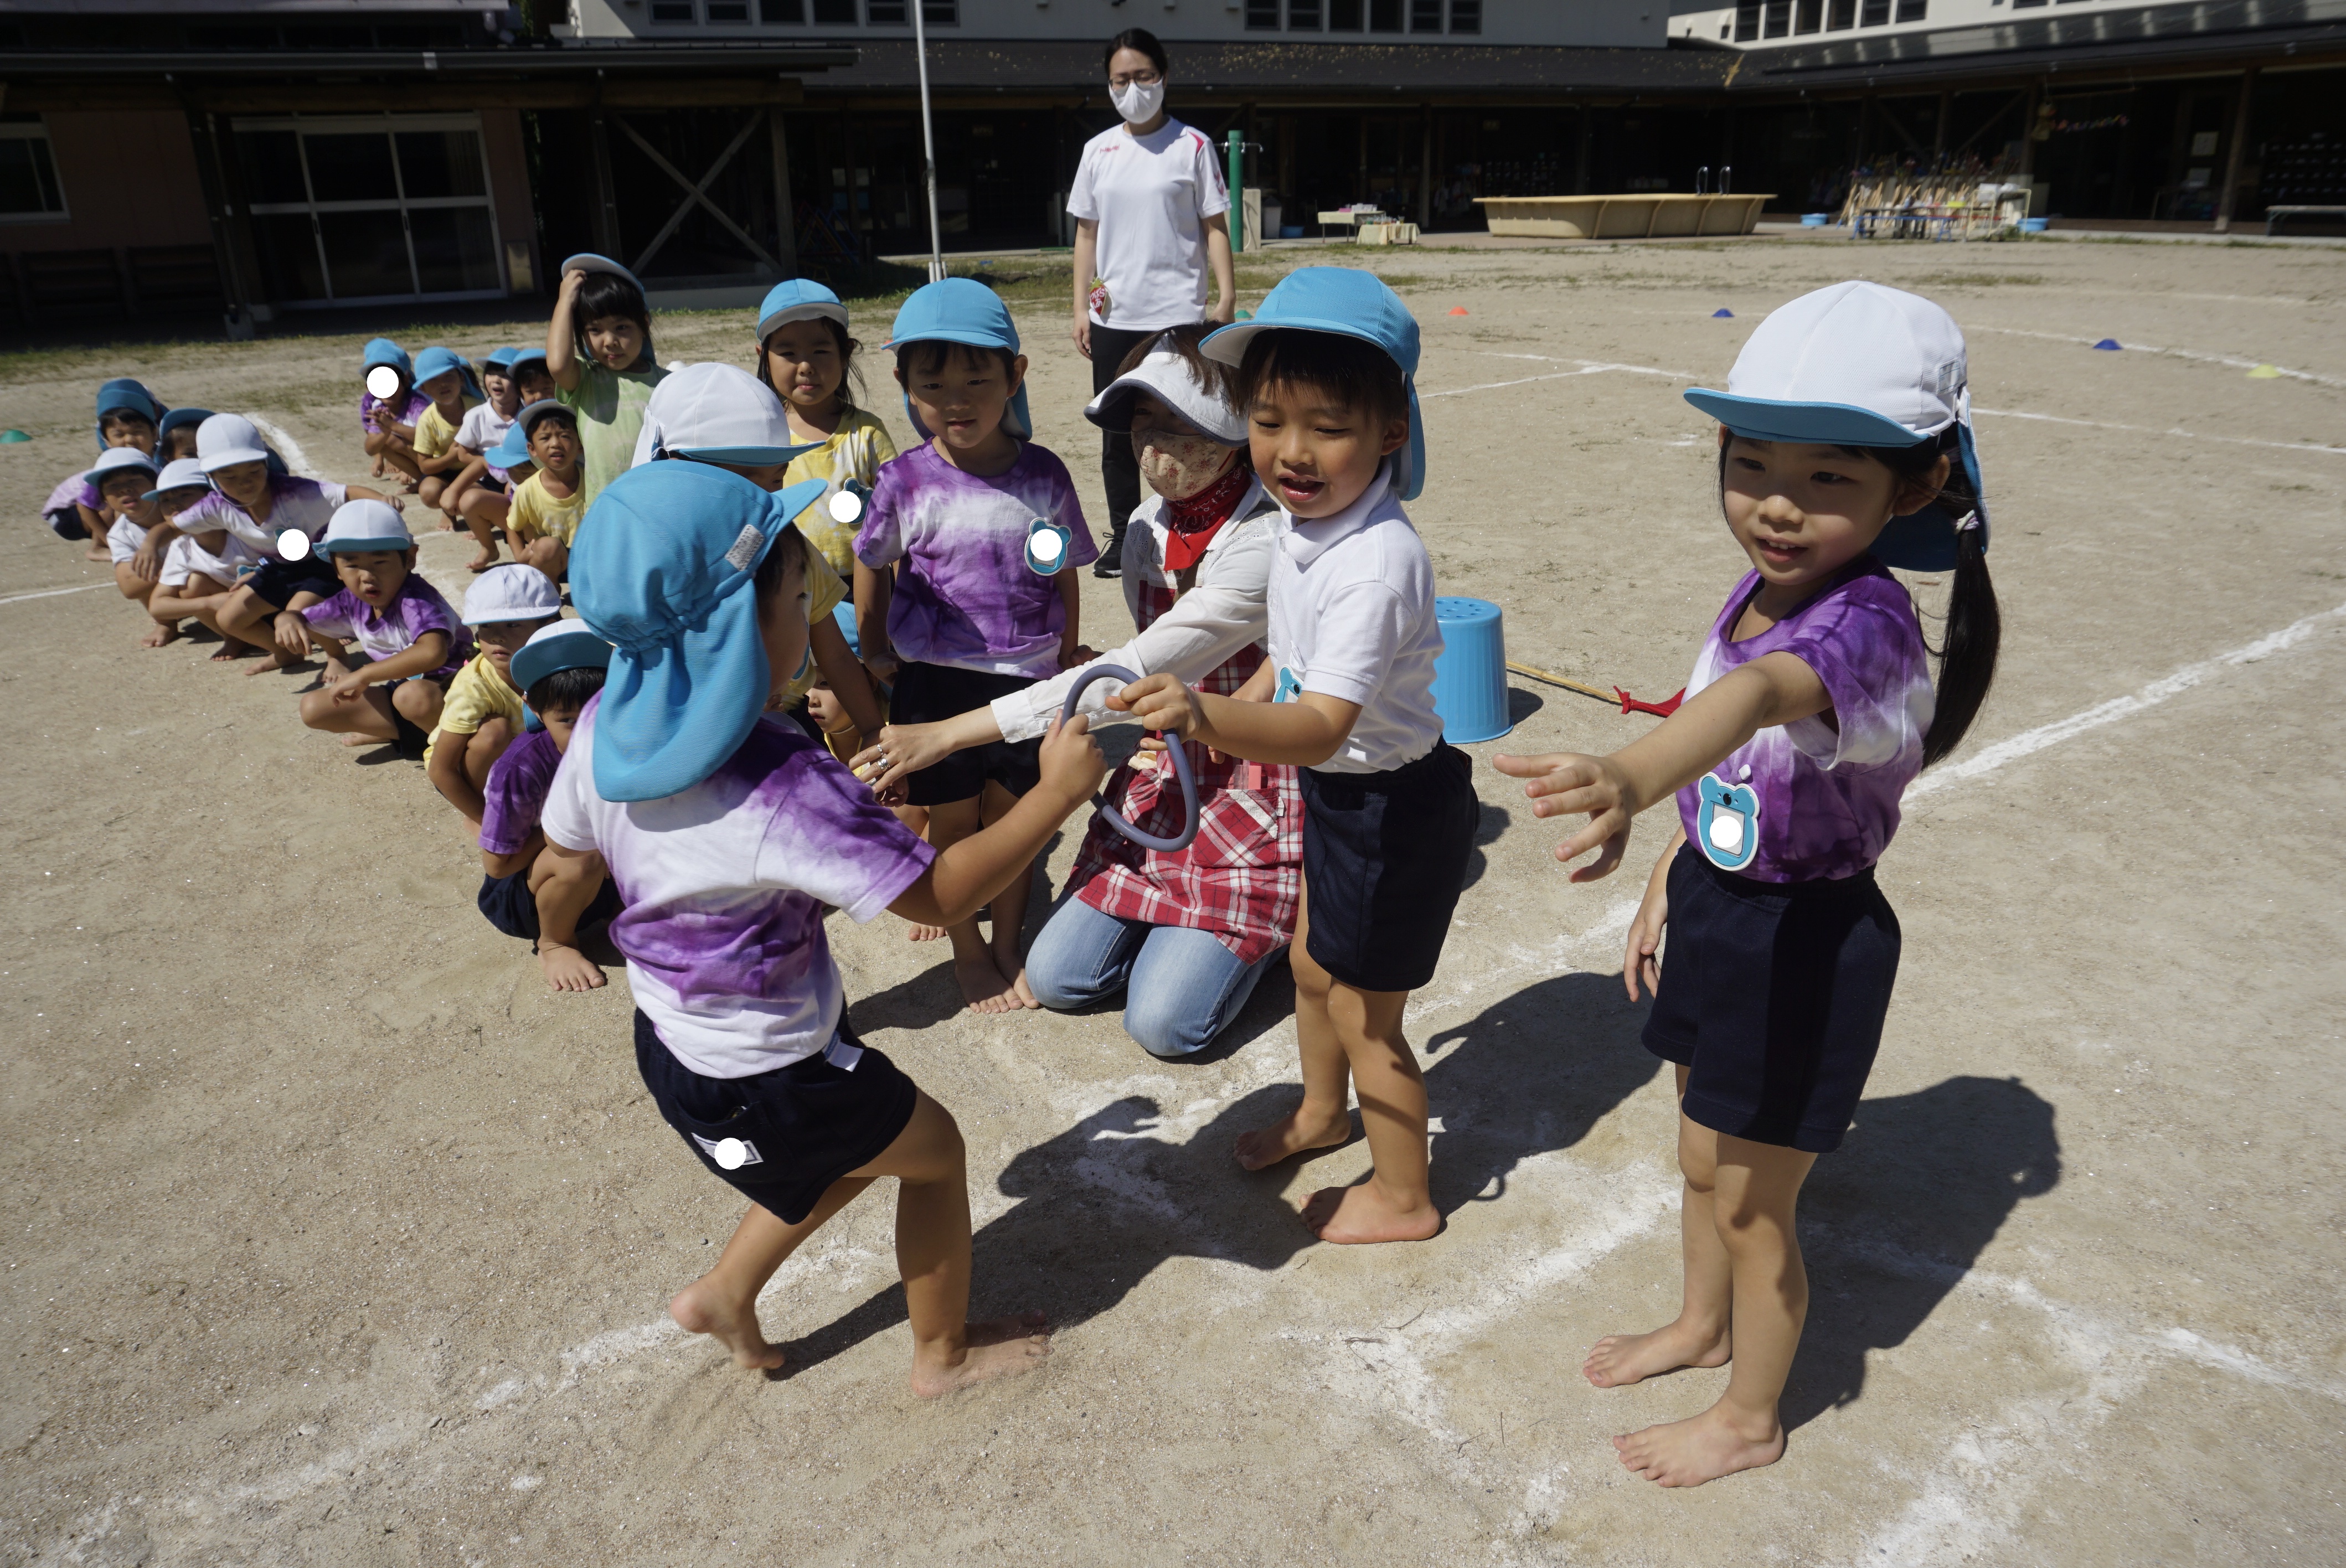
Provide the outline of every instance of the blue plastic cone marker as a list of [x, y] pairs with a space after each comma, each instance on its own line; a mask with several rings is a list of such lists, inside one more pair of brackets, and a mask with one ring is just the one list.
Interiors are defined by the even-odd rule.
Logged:
[[1252, 320], [1252, 314], [1250, 311], [1241, 308], [1235, 311], [1234, 320], [1240, 321]]
[[0, 443], [28, 443], [34, 439], [26, 433], [17, 429], [10, 429], [0, 433]]
[[2096, 351], [2118, 351], [2122, 349], [2122, 345], [2115, 339], [2106, 338], [2091, 345]]
[[[1183, 828], [1173, 837], [1161, 838], [1133, 827], [1104, 797], [1095, 797], [1095, 804], [1115, 832], [1146, 848], [1173, 854], [1188, 847], [1195, 838], [1199, 825], [1198, 789], [1184, 744], [1176, 742], [1168, 748], [1184, 799], [1186, 809]], [[1138, 678], [1131, 670], [1105, 663], [1091, 668], [1071, 686], [1063, 704], [1062, 724], [1076, 716], [1082, 692], [1096, 681], [1113, 678], [1127, 686]]]
[[1733, 314], [1731, 311], [1726, 308], [1720, 308], [1712, 313], [1712, 319], [1732, 319]]
[[1493, 740], [1508, 733], [1513, 726], [1508, 708], [1502, 611], [1495, 605], [1469, 596], [1437, 596], [1437, 621], [1445, 644], [1433, 669], [1433, 697], [1447, 739], [1455, 744]]

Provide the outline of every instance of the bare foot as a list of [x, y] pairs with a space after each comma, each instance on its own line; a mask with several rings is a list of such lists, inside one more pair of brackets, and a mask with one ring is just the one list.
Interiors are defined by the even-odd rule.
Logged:
[[991, 955], [954, 962], [955, 978], [971, 1010], [983, 1013], [997, 1013], [1014, 1010], [1015, 991], [1010, 982], [1005, 981]]
[[84, 560], [94, 562], [111, 564], [111, 552], [104, 541], [93, 544], [86, 549]]
[[487, 570], [497, 563], [497, 556], [494, 551], [484, 550], [477, 552], [474, 559], [467, 563], [467, 571], [477, 574]]
[[1030, 988], [1023, 965], [1018, 968], [1012, 987], [1018, 1004], [1023, 1009], [1039, 1009], [1041, 1004]]
[[393, 744], [393, 741], [362, 733], [344, 734], [341, 738], [341, 743], [348, 748], [357, 748]]
[[209, 657], [209, 662], [230, 662], [256, 656], [263, 651], [256, 647], [233, 639], [226, 639]]
[[1004, 995], [1007, 1012], [1039, 1008], [1040, 1004], [1026, 983], [1023, 963], [1017, 952], [1017, 934], [1014, 930], [1005, 944], [998, 932], [992, 946], [995, 967], [1003, 974], [1013, 978]]
[[704, 1277], [673, 1297], [669, 1309], [673, 1319], [688, 1331], [711, 1335], [729, 1348], [737, 1365], [748, 1369], [775, 1369], [785, 1364], [784, 1349], [765, 1340], [753, 1303], [726, 1294]]
[[1426, 1239], [1440, 1232], [1443, 1218], [1428, 1199], [1422, 1199], [1414, 1208], [1400, 1207], [1372, 1177], [1356, 1186], [1321, 1189], [1306, 1201], [1302, 1208], [1303, 1221], [1320, 1240], [1333, 1244], [1362, 1244]]
[[1633, 1472], [1668, 1487], [1695, 1486], [1738, 1471], [1771, 1464], [1783, 1456], [1785, 1435], [1773, 1410], [1768, 1413], [1764, 1436], [1739, 1424], [1749, 1419], [1729, 1414], [1723, 1400], [1698, 1415], [1678, 1422], [1659, 1424], [1613, 1440], [1623, 1465]]
[[1331, 1117], [1305, 1120], [1302, 1105], [1295, 1112], [1269, 1126], [1242, 1133], [1236, 1141], [1233, 1153], [1243, 1169], [1259, 1170], [1309, 1150], [1339, 1146], [1351, 1140], [1352, 1124], [1349, 1112], [1341, 1109]]
[[913, 923], [908, 927], [907, 940], [915, 942], [931, 942], [942, 939], [946, 935], [945, 928], [938, 925]]
[[272, 647], [266, 651], [260, 662], [244, 673], [250, 677], [274, 670], [292, 668], [307, 661], [291, 657], [281, 648]]
[[158, 622], [154, 624], [140, 643], [140, 647], [151, 648], [163, 647], [180, 639], [182, 635], [178, 626]]
[[916, 1396], [933, 1399], [964, 1387], [1035, 1370], [1050, 1352], [1050, 1338], [1043, 1313], [1035, 1311], [966, 1326], [965, 1351], [957, 1362], [928, 1361], [917, 1354], [911, 1382]]
[[1608, 1335], [1598, 1341], [1584, 1361], [1583, 1374], [1593, 1386], [1606, 1388], [1627, 1386], [1658, 1374], [1682, 1368], [1717, 1368], [1730, 1360], [1730, 1335], [1723, 1329], [1715, 1333], [1686, 1325], [1682, 1319], [1649, 1333]]

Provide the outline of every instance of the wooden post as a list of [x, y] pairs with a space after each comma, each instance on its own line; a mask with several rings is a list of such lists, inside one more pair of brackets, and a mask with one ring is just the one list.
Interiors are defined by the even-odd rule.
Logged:
[[1585, 100], [1580, 106], [1578, 131], [1576, 154], [1573, 195], [1589, 194], [1590, 166], [1593, 137], [1592, 108]]
[[617, 254], [620, 247], [615, 184], [611, 160], [607, 123], [604, 112], [598, 109], [592, 116], [590, 143], [596, 193], [592, 229], [599, 253], [625, 263], [627, 259]]
[[1948, 128], [1952, 112], [1953, 90], [1943, 88], [1938, 97], [1933, 139], [1933, 158], [1943, 159], [1948, 149]]
[[799, 270], [795, 242], [795, 209], [790, 173], [787, 135], [783, 109], [778, 105], [768, 107], [778, 243], [774, 253], [784, 277], [796, 276]]
[[1422, 230], [1431, 227], [1431, 199], [1433, 133], [1433, 107], [1428, 103], [1423, 107], [1419, 174], [1415, 205], [1417, 222]]
[[2021, 158], [2019, 173], [2033, 176], [2035, 143], [2035, 135], [2042, 101], [2043, 83], [2032, 83], [2028, 90], [2023, 115], [2023, 127], [2021, 138]]
[[1364, 111], [1359, 117], [1357, 144], [1357, 168], [1354, 201], [1367, 199], [1370, 194], [1368, 188], [1369, 168], [1369, 115]]
[[2222, 188], [2214, 219], [2214, 233], [2228, 233], [2239, 191], [2239, 178], [2250, 127], [2253, 94], [2259, 69], [2250, 66], [2242, 74]]

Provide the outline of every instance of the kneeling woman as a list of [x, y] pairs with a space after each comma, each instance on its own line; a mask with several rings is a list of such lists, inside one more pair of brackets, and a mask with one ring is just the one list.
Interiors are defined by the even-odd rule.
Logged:
[[[1194, 744], [1188, 749], [1198, 788], [1199, 832], [1185, 850], [1170, 853], [1141, 849], [1094, 815], [1062, 901], [1026, 956], [1017, 988], [1029, 1005], [1077, 1008], [1126, 991], [1125, 1029], [1154, 1055], [1178, 1056], [1204, 1048], [1222, 1032], [1292, 938], [1299, 894], [1303, 808], [1294, 768], [1217, 759]], [[1274, 505], [1246, 463], [1246, 424], [1229, 399], [1229, 370], [1198, 353], [1203, 326], [1177, 328], [1137, 348], [1085, 412], [1110, 433], [1128, 433], [1150, 494], [1133, 514], [1125, 542], [1123, 586], [1139, 636], [1099, 660], [1145, 674], [1169, 672], [1211, 694], [1234, 695], [1262, 662]], [[885, 760], [873, 783], [884, 795], [904, 776], [963, 748], [1040, 735], [1086, 665], [938, 724], [887, 726], [857, 764]], [[1185, 803], [1164, 758], [1142, 751], [1111, 778], [1105, 795], [1134, 826], [1163, 838], [1178, 830]], [[1105, 706], [1114, 680], [1087, 687], [1081, 706], [1095, 725], [1121, 717]]]

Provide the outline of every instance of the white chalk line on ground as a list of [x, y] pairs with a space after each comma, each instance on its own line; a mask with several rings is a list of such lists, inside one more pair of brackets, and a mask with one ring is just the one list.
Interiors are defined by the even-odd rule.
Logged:
[[311, 478], [319, 477], [310, 464], [308, 458], [297, 441], [280, 427], [257, 414], [247, 413], [246, 417], [278, 453], [296, 476]]
[[2017, 759], [2090, 730], [2137, 714], [2198, 686], [2230, 667], [2254, 663], [2302, 644], [2324, 626], [2346, 615], [2346, 604], [2308, 616], [2253, 642], [2181, 668], [2132, 694], [2108, 700], [2081, 712], [1994, 743], [1967, 759], [1923, 776], [1905, 793], [1909, 802], [1952, 784], [1984, 775]]
[[[2334, 377], [2254, 360], [2166, 346], [2111, 339], [2120, 343], [2121, 351], [2152, 354], [2246, 370], [2270, 368], [2282, 377], [2334, 388], [2346, 388], [2346, 378]], [[1968, 330], [2049, 341], [2091, 345], [2103, 339], [2005, 327], [1975, 326]]]
[[2126, 423], [1974, 406], [1974, 414], [2099, 429], [2131, 432], [2274, 450], [2304, 452], [2346, 456], [2346, 446], [2333, 446], [2312, 443], [2295, 443], [2217, 435], [2174, 427], [2162, 430]]
[[113, 582], [102, 582], [14, 595], [0, 598], [0, 605], [71, 595], [115, 585]]

